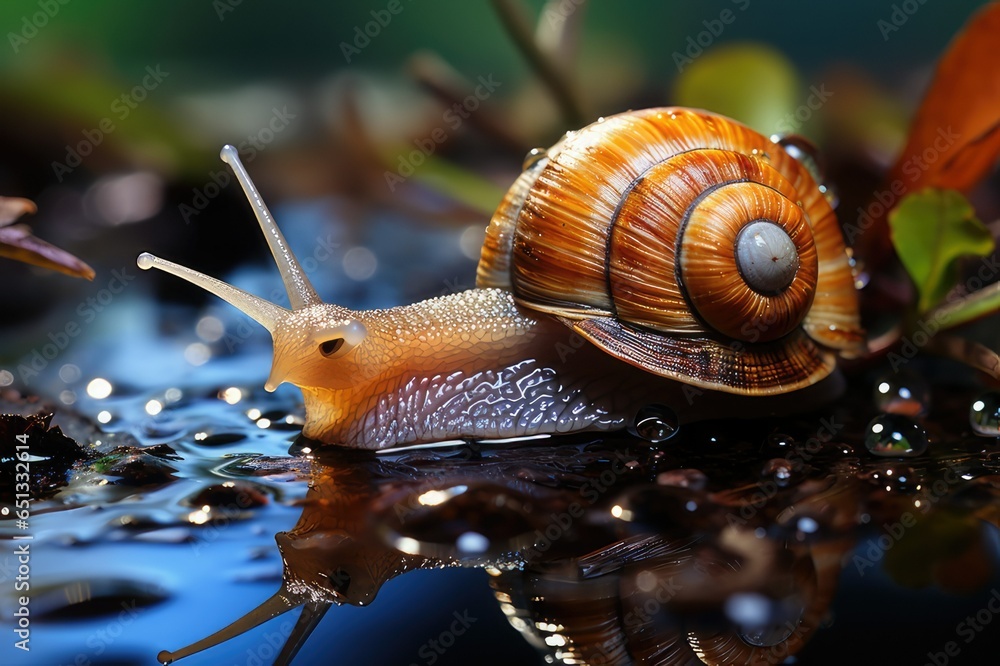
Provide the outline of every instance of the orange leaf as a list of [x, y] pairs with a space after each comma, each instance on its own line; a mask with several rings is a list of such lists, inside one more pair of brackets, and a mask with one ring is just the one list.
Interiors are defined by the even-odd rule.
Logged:
[[1000, 3], [991, 3], [976, 13], [951, 44], [939, 63], [933, 80], [911, 126], [907, 144], [889, 174], [889, 183], [901, 182], [906, 193], [930, 186], [967, 192], [988, 174], [1000, 153], [1000, 70], [997, 66], [1000, 53], [997, 37], [1000, 32]]

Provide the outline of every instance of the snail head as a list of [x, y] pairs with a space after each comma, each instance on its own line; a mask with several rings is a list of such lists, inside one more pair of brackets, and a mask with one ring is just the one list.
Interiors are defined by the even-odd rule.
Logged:
[[338, 388], [337, 383], [348, 385], [360, 361], [358, 350], [367, 337], [367, 329], [356, 313], [339, 306], [322, 302], [309, 281], [240, 160], [237, 149], [227, 144], [221, 151], [221, 159], [232, 168], [253, 209], [278, 268], [287, 292], [291, 309], [284, 308], [212, 277], [144, 252], [137, 259], [138, 267], [144, 270], [155, 268], [174, 275], [200, 287], [228, 302], [268, 330], [272, 337], [274, 353], [271, 371], [265, 386], [266, 390], [273, 391], [282, 383], [287, 381], [303, 388], [315, 387]]

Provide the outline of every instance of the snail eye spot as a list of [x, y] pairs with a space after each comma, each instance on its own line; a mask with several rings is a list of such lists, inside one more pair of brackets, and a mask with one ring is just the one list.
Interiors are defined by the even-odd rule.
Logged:
[[319, 347], [320, 353], [325, 357], [329, 357], [333, 355], [342, 348], [345, 341], [345, 338], [336, 338], [322, 342]]

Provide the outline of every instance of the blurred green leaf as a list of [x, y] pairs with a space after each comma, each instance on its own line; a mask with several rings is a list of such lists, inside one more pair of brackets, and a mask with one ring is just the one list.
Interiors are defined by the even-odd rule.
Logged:
[[151, 75], [157, 66], [152, 65], [130, 80], [114, 77], [99, 68], [88, 68], [85, 64], [71, 68], [63, 58], [40, 59], [32, 67], [11, 71], [0, 71], [0, 91], [16, 91], [6, 103], [49, 126], [67, 140], [66, 152], [55, 157], [62, 163], [68, 162], [70, 149], [83, 143], [124, 156], [147, 159], [158, 166], [200, 177], [214, 164], [214, 157], [210, 163], [204, 151], [192, 138], [190, 129], [165, 109], [174, 75], [168, 70], [160, 70], [162, 81]]
[[986, 316], [1000, 312], [1000, 282], [995, 282], [954, 302], [946, 304], [936, 309], [928, 319], [939, 322], [942, 329], [953, 328]]
[[428, 187], [486, 215], [492, 215], [506, 192], [492, 183], [463, 169], [446, 160], [429, 155], [426, 161], [414, 174], [412, 178]]
[[919, 290], [918, 311], [923, 313], [940, 303], [956, 284], [958, 276], [958, 260], [964, 256], [987, 256], [995, 250], [995, 243], [988, 229], [976, 218], [971, 204], [958, 191], [929, 188], [906, 196], [889, 215], [892, 241], [901, 260]]
[[[805, 95], [800, 94], [797, 72], [790, 61], [777, 50], [760, 44], [746, 43], [719, 46], [693, 58], [689, 64], [684, 58], [677, 64], [682, 72], [675, 85], [675, 104], [705, 109], [731, 117], [766, 135], [778, 132], [791, 133], [800, 131], [800, 126], [809, 119], [795, 116], [796, 107], [807, 102], [811, 92]], [[806, 105], [804, 114], [812, 115], [813, 109]], [[817, 99], [813, 105], [821, 104], [826, 99]]]

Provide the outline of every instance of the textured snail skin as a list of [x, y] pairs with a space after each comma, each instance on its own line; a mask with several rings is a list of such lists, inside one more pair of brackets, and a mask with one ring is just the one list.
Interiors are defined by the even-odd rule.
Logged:
[[[864, 345], [849, 261], [833, 211], [807, 169], [770, 140], [735, 122], [706, 112], [667, 108], [619, 114], [572, 133], [535, 160], [513, 185], [489, 224], [477, 276], [477, 289], [386, 310], [353, 311], [319, 300], [231, 146], [222, 149], [250, 201], [283, 277], [293, 309], [287, 310], [185, 267], [143, 253], [140, 268], [159, 268], [193, 282], [233, 304], [267, 328], [274, 342], [274, 359], [267, 390], [287, 381], [301, 388], [306, 406], [305, 436], [328, 443], [372, 449], [453, 439], [490, 439], [626, 427], [645, 404], [662, 403], [674, 408], [682, 419], [774, 411], [767, 398], [817, 385], [834, 370], [838, 353], [857, 353]], [[751, 264], [758, 260], [780, 262], [765, 269]]]
[[[779, 390], [769, 397], [748, 398], [701, 390], [650, 373], [598, 350], [551, 317], [533, 317], [515, 302], [510, 292], [497, 289], [475, 289], [402, 307], [368, 311], [349, 311], [326, 303], [293, 313], [274, 332], [274, 360], [269, 385], [287, 381], [301, 388], [305, 399], [306, 423], [302, 434], [318, 441], [374, 449], [453, 439], [488, 439], [583, 431], [609, 431], [624, 428], [640, 408], [655, 401], [676, 406], [681, 423], [723, 415], [746, 418], [801, 409], [824, 398], [832, 386], [816, 385], [811, 395], [803, 391], [790, 403]], [[364, 341], [341, 358], [327, 359], [318, 355], [312, 332], [347, 318], [363, 322], [368, 332]], [[753, 353], [744, 357], [747, 367], [757, 366]], [[833, 361], [825, 358], [827, 374], [834, 368]]]
[[[349, 313], [333, 306], [321, 305], [296, 313], [277, 328], [272, 381], [288, 381], [300, 387], [305, 398], [306, 424], [302, 434], [317, 440], [375, 449], [407, 444], [465, 438], [489, 439], [586, 430], [615, 430], [624, 427], [629, 416], [652, 399], [682, 398], [679, 384], [641, 371], [592, 347], [564, 326], [547, 318], [535, 318], [514, 303], [510, 293], [496, 289], [475, 289], [398, 308]], [[342, 357], [328, 360], [317, 355], [311, 331], [346, 317], [363, 321], [368, 332], [364, 341]]]

